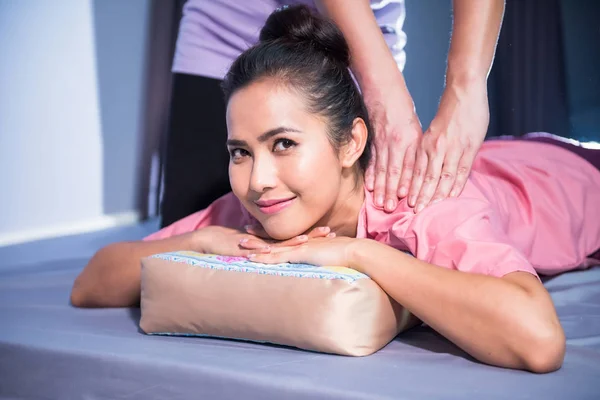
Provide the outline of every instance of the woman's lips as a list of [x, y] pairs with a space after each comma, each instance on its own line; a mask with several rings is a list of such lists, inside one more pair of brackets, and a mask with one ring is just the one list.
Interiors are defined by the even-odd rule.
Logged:
[[278, 200], [261, 201], [255, 202], [261, 212], [265, 214], [273, 214], [278, 212], [288, 207], [297, 197], [291, 197], [293, 198]]

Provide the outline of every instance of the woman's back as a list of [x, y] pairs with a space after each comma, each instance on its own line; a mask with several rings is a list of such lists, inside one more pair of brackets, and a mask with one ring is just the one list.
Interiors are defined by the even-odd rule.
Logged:
[[[390, 216], [377, 208], [371, 202], [366, 205], [364, 228], [359, 234], [387, 242], [395, 247], [411, 251], [421, 259], [451, 268], [502, 275], [509, 271], [493, 264], [519, 262], [517, 253], [521, 253], [538, 273], [554, 274], [567, 270], [586, 266], [586, 258], [600, 247], [600, 173], [593, 165], [571, 152], [556, 145], [522, 140], [491, 140], [484, 143], [473, 165], [471, 176], [459, 198], [446, 200], [428, 207], [416, 215], [404, 200]], [[514, 246], [515, 254], [511, 255], [506, 245]], [[500, 268], [496, 273], [488, 268]]]

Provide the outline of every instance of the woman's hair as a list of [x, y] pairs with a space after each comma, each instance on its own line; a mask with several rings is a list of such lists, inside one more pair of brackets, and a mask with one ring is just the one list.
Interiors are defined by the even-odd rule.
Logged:
[[309, 111], [326, 117], [329, 123], [329, 139], [335, 150], [349, 142], [354, 119], [358, 117], [363, 119], [369, 131], [365, 149], [359, 160], [359, 165], [361, 172], [365, 171], [370, 160], [372, 133], [367, 111], [361, 95], [349, 71], [350, 59], [349, 48], [340, 30], [330, 21], [314, 13], [307, 6], [294, 6], [277, 10], [270, 15], [260, 33], [259, 43], [242, 53], [231, 66], [222, 84], [226, 102], [238, 90], [264, 78], [275, 78], [300, 93], [307, 101]]

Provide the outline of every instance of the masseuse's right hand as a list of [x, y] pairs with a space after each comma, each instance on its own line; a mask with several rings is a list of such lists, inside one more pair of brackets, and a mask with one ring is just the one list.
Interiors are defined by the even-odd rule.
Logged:
[[330, 232], [329, 228], [322, 229], [316, 228], [307, 235], [302, 235], [283, 241], [276, 241], [272, 240], [267, 237], [261, 237], [256, 234], [260, 232], [257, 227], [255, 232], [250, 229], [246, 232], [241, 230], [219, 226], [209, 226], [193, 233], [198, 236], [198, 250], [204, 253], [241, 257], [245, 257], [250, 254], [263, 253], [270, 253], [272, 246], [293, 246], [302, 244], [311, 238], [327, 236]]

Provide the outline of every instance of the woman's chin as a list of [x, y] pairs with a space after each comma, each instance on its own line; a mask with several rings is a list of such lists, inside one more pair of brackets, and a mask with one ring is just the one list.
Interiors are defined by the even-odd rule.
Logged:
[[292, 227], [268, 226], [271, 224], [262, 224], [265, 231], [271, 238], [275, 240], [282, 241], [290, 239], [305, 233], [305, 230], [297, 229], [293, 229]]

